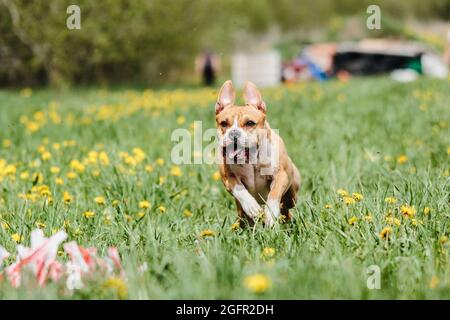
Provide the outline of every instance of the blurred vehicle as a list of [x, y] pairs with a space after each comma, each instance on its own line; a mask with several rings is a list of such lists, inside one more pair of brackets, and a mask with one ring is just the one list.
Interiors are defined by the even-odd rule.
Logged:
[[295, 82], [313, 79], [321, 81], [335, 76], [345, 79], [352, 75], [373, 75], [389, 73], [400, 70], [407, 70], [407, 72], [396, 72], [394, 78], [402, 81], [407, 79], [411, 81], [416, 78], [413, 73], [421, 74], [442, 79], [446, 78], [448, 74], [448, 68], [445, 64], [443, 59], [430, 48], [423, 44], [415, 42], [387, 39], [365, 39], [358, 42], [328, 43], [320, 43], [312, 45], [306, 47], [299, 56], [283, 65], [283, 82]]

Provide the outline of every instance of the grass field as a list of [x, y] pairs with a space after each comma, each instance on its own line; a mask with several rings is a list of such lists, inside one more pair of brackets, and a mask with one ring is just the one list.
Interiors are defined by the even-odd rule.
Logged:
[[[450, 102], [449, 82], [423, 79], [410, 84], [399, 84], [385, 78], [354, 79], [346, 83], [331, 82], [262, 90], [267, 105], [271, 127], [279, 129], [290, 155], [302, 174], [303, 184], [294, 214], [295, 222], [268, 230], [259, 225], [254, 229], [235, 229], [236, 217], [233, 198], [225, 192], [214, 165], [172, 165], [170, 156], [173, 144], [170, 139], [172, 130], [182, 127], [193, 131], [193, 121], [202, 121], [203, 130], [214, 127], [214, 102], [217, 93], [214, 89], [146, 90], [111, 90], [77, 89], [60, 93], [46, 90], [0, 91], [0, 223], [0, 244], [13, 253], [18, 242], [28, 245], [31, 230], [40, 227], [47, 236], [63, 228], [70, 238], [85, 246], [95, 246], [103, 253], [109, 245], [118, 246], [128, 277], [126, 285], [104, 286], [101, 279], [96, 279], [71, 295], [61, 289], [61, 283], [49, 283], [42, 290], [31, 283], [15, 290], [4, 280], [0, 282], [0, 299], [21, 298], [120, 298], [143, 299], [202, 298], [283, 298], [287, 299], [336, 298], [364, 299], [377, 298], [450, 298], [449, 242], [450, 230]], [[375, 264], [381, 269], [381, 290], [368, 290], [366, 268]], [[145, 261], [148, 270], [137, 272]], [[60, 260], [67, 259], [66, 253], [60, 251]]]

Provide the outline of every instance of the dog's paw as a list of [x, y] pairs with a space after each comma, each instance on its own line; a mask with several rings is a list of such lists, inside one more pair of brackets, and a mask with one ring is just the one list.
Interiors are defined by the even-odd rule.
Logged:
[[254, 220], [263, 212], [263, 210], [256, 200], [254, 198], [250, 198], [250, 197], [244, 201], [241, 202], [241, 204], [242, 208], [247, 215], [248, 216]]
[[265, 210], [264, 225], [264, 226], [268, 228], [272, 228], [275, 224], [276, 221], [274, 217], [270, 213]]
[[271, 200], [270, 199], [267, 203], [266, 207], [264, 209], [265, 216], [264, 219], [264, 223], [266, 227], [271, 228], [274, 226], [280, 214], [280, 206], [278, 202]]

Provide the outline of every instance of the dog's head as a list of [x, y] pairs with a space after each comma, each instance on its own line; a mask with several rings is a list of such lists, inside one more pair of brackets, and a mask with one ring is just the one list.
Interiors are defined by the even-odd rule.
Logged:
[[219, 146], [222, 150], [222, 153], [227, 162], [248, 163], [250, 158], [257, 153], [258, 145], [263, 131], [266, 131], [267, 126], [266, 119], [266, 106], [258, 89], [253, 83], [247, 81], [244, 88], [243, 96], [245, 104], [244, 106], [238, 106], [234, 104], [235, 100], [235, 92], [231, 81], [227, 80], [223, 85], [219, 93], [217, 102], [215, 106], [216, 119], [219, 141]]

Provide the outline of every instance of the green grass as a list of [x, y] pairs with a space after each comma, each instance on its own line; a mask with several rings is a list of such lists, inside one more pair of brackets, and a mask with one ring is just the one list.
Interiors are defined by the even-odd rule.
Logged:
[[[290, 155], [302, 174], [303, 181], [293, 223], [268, 230], [259, 225], [254, 229], [230, 229], [237, 217], [233, 199], [212, 176], [217, 169], [214, 165], [181, 165], [182, 176], [170, 175], [171, 131], [179, 127], [189, 128], [194, 120], [203, 121], [203, 129], [214, 127], [214, 90], [191, 89], [170, 91], [141, 91], [80, 89], [65, 92], [37, 91], [27, 98], [23, 92], [0, 91], [0, 143], [7, 138], [11, 143], [0, 148], [0, 158], [6, 161], [0, 171], [1, 188], [0, 199], [0, 245], [15, 253], [14, 233], [23, 236], [23, 244], [28, 245], [30, 233], [40, 222], [46, 236], [70, 223], [66, 228], [69, 238], [85, 246], [96, 246], [103, 255], [108, 246], [117, 245], [127, 271], [128, 299], [144, 299], [201, 298], [205, 299], [248, 298], [292, 299], [333, 298], [367, 299], [376, 298], [450, 298], [449, 245], [441, 238], [450, 234], [449, 132], [450, 96], [448, 81], [419, 80], [411, 84], [400, 84], [384, 78], [355, 79], [347, 83], [332, 82], [263, 90], [271, 126], [279, 129]], [[102, 278], [70, 296], [61, 289], [61, 284], [50, 283], [42, 290], [29, 285], [13, 290], [6, 281], [0, 282], [0, 299], [19, 298], [115, 298], [116, 293], [101, 286]], [[67, 179], [71, 160], [83, 161], [91, 150], [106, 151], [110, 165], [86, 163], [85, 170], [74, 179]], [[272, 286], [262, 294], [251, 293], [244, 285], [245, 276], [262, 273], [271, 279]], [[39, 195], [34, 201], [21, 199], [18, 194], [28, 194], [35, 183], [49, 186], [54, 201], [50, 205]], [[366, 285], [366, 267], [376, 264], [381, 268], [381, 290], [369, 290]], [[339, 188], [363, 194], [364, 200], [346, 206], [337, 192]], [[399, 219], [400, 225], [391, 224], [392, 232], [388, 240], [380, 238], [379, 232], [390, 223], [385, 218], [390, 209], [393, 218]], [[120, 157], [120, 152], [129, 152], [128, 162], [133, 162], [134, 147], [142, 148], [146, 157], [134, 166]], [[403, 205], [415, 206], [416, 213], [413, 219], [402, 216], [399, 208]], [[261, 255], [265, 247], [275, 248], [275, 255], [270, 258]], [[213, 237], [202, 238], [199, 233], [209, 228], [217, 234]], [[152, 203], [151, 209], [140, 210], [139, 202], [145, 199]], [[69, 205], [62, 202], [65, 190], [75, 198]], [[101, 206], [93, 201], [95, 196], [105, 196], [106, 204]], [[145, 261], [149, 269], [142, 274], [135, 271]], [[82, 215], [87, 210], [95, 211], [95, 216], [89, 220]], [[384, 199], [390, 196], [397, 198], [396, 204], [387, 204]], [[43, 149], [50, 151], [51, 159], [42, 160]], [[12, 164], [16, 172], [5, 173], [6, 164]], [[59, 166], [61, 173], [50, 173], [50, 166]], [[400, 155], [407, 155], [406, 163], [397, 162]], [[347, 222], [354, 215], [358, 220], [353, 226]], [[63, 185], [55, 184], [56, 176], [65, 180]], [[43, 182], [37, 181], [34, 173], [42, 173]], [[64, 141], [76, 141], [74, 146], [64, 146]], [[434, 288], [429, 288], [432, 277], [437, 279]], [[183, 124], [176, 123], [180, 115], [186, 119]], [[187, 209], [193, 213], [190, 218], [182, 213]], [[159, 157], [166, 161], [163, 165], [156, 164]], [[431, 208], [428, 216], [423, 213], [424, 207]], [[372, 215], [372, 222], [363, 219], [367, 215]], [[165, 213], [160, 213], [159, 206], [167, 208]], [[56, 151], [54, 143], [60, 143], [60, 149]], [[118, 206], [111, 205], [114, 200], [119, 200]], [[154, 171], [144, 169], [151, 164]], [[68, 259], [64, 252], [59, 259]]]

